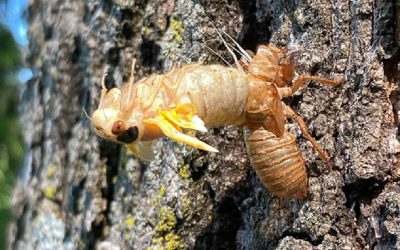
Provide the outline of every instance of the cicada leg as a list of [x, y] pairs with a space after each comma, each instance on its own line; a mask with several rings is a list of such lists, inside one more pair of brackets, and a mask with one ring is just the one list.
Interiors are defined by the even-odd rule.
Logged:
[[298, 124], [301, 131], [307, 139], [312, 145], [319, 155], [325, 162], [329, 162], [329, 157], [326, 152], [322, 149], [318, 143], [311, 135], [308, 130], [307, 126], [302, 118], [293, 111], [289, 106], [285, 105], [284, 106], [285, 115], [289, 118], [293, 120]]
[[309, 81], [313, 81], [317, 82], [331, 86], [337, 86], [341, 84], [343, 80], [333, 80], [321, 77], [312, 76], [306, 75], [301, 75], [296, 79], [291, 87], [285, 87], [279, 88], [279, 93], [282, 98], [286, 97], [291, 96]]

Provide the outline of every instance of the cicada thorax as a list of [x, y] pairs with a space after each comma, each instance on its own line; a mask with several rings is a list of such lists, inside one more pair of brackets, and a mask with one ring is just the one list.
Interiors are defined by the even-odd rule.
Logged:
[[249, 85], [246, 114], [247, 124], [251, 125], [252, 124], [262, 124], [263, 127], [278, 136], [282, 136], [285, 129], [286, 120], [278, 88], [286, 86], [290, 83], [293, 77], [294, 66], [292, 53], [287, 54], [287, 50], [281, 50], [272, 45], [261, 45], [249, 64], [245, 68], [248, 74]]
[[278, 90], [275, 84], [268, 82], [258, 80], [254, 79], [249, 79], [249, 86], [247, 102], [246, 107], [246, 123], [248, 127], [257, 127], [261, 126], [279, 136], [284, 135], [286, 119], [284, 115], [283, 109]]
[[272, 45], [259, 45], [257, 52], [249, 64], [245, 68], [248, 73], [250, 78], [261, 80], [272, 83], [279, 87], [284, 87], [288, 85], [293, 79], [295, 66], [294, 60], [296, 55], [296, 51], [289, 51], [286, 49], [280, 49]]

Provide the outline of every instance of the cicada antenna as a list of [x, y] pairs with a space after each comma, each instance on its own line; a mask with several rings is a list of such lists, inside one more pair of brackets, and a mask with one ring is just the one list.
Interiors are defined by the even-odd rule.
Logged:
[[101, 92], [101, 96], [99, 104], [99, 108], [101, 108], [107, 92], [107, 88], [105, 82], [106, 78], [108, 74], [106, 73], [104, 73], [101, 80], [101, 86], [102, 88]]
[[107, 90], [107, 88], [105, 84], [105, 81], [108, 74], [106, 73], [104, 73], [102, 77], [101, 82], [102, 90]]
[[92, 121], [92, 119], [88, 114], [85, 109], [84, 107], [82, 110], [85, 116], [91, 121]]
[[134, 88], [135, 74], [135, 70], [136, 60], [137, 59], [133, 58], [131, 68], [131, 74], [130, 76], [127, 96], [123, 102], [122, 101], [123, 106], [122, 108], [126, 111], [132, 107], [133, 100], [132, 99]]

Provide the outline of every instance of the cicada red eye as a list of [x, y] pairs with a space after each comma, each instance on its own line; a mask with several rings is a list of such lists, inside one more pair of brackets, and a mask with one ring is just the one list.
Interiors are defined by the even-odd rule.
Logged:
[[122, 121], [117, 121], [113, 124], [112, 129], [112, 131], [111, 131], [114, 135], [118, 135], [126, 131], [126, 126], [124, 122]]

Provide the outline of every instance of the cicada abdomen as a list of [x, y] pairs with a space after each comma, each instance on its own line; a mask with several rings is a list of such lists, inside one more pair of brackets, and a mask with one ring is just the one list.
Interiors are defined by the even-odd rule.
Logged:
[[304, 160], [298, 147], [297, 147], [295, 135], [287, 131], [279, 138], [271, 132], [261, 127], [255, 130], [247, 130], [245, 135], [247, 149], [252, 165], [261, 181], [271, 193], [279, 197], [289, 198], [304, 199], [307, 194], [307, 173]]

